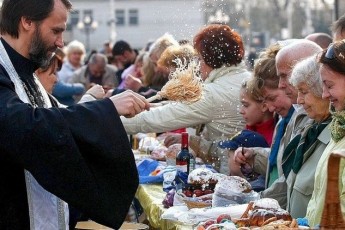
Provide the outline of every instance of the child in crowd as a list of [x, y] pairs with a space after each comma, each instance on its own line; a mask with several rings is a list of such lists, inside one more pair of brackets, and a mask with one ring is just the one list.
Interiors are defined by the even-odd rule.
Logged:
[[246, 123], [246, 129], [251, 130], [257, 132], [262, 135], [263, 135], [268, 145], [271, 145], [272, 139], [275, 123], [273, 117], [273, 112], [269, 111], [267, 105], [264, 101], [264, 99], [262, 96], [253, 85], [253, 78], [243, 82], [240, 94], [241, 107], [239, 112], [243, 117]]
[[[230, 140], [220, 142], [219, 147], [223, 149], [227, 149], [229, 153], [229, 169], [232, 175], [240, 176], [246, 178], [250, 182], [257, 180], [258, 174], [253, 173], [250, 166], [248, 164], [242, 165], [240, 169], [237, 165], [233, 164], [232, 158], [234, 151], [239, 147], [268, 147], [271, 145], [275, 124], [273, 113], [269, 111], [264, 99], [254, 86], [254, 78], [244, 80], [240, 93], [241, 106], [239, 110], [245, 121], [246, 125], [246, 129], [241, 131]], [[264, 179], [262, 185], [258, 188], [254, 186], [256, 190], [264, 189]]]

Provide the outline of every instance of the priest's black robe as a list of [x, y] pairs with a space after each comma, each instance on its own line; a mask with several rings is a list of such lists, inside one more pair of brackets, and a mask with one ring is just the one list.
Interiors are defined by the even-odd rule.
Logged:
[[[124, 129], [118, 114], [110, 99], [103, 100], [74, 105], [67, 108], [35, 108], [21, 101], [15, 91], [14, 86], [4, 68], [0, 65], [0, 206], [0, 230], [30, 229], [28, 204], [24, 174], [24, 169], [28, 170], [45, 189], [78, 209], [95, 221], [115, 229], [119, 228], [125, 217], [138, 185], [138, 175], [133, 155]], [[18, 74], [32, 74], [30, 64], [27, 59], [7, 47], [7, 52], [13, 52], [9, 55]]]

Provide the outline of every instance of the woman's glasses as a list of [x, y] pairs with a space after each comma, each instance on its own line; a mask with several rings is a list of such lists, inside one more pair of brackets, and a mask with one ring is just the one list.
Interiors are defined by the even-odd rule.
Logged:
[[[331, 68], [340, 73], [345, 73], [345, 68], [343, 63], [344, 63], [345, 58], [343, 54], [341, 52], [337, 55], [334, 48], [334, 43], [331, 43], [327, 49], [325, 55], [324, 54], [324, 59], [325, 63], [331, 67]], [[338, 49], [337, 50], [338, 52]]]
[[334, 49], [334, 45], [332, 42], [327, 49], [325, 56], [325, 58], [330, 59], [328, 60], [332, 60], [336, 58], [336, 55]]

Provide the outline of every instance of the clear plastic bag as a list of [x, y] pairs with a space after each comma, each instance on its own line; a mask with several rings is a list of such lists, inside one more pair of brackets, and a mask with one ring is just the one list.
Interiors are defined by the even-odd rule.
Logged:
[[259, 194], [251, 189], [251, 185], [245, 179], [235, 176], [228, 176], [219, 180], [214, 190], [212, 202], [212, 207], [223, 207], [233, 205], [243, 204], [248, 203], [252, 201], [258, 200], [260, 198]]
[[213, 195], [212, 202], [212, 207], [223, 207], [241, 204], [245, 204], [251, 202], [249, 201], [254, 201], [259, 199], [259, 197], [260, 197], [258, 193], [254, 191], [252, 191], [248, 193], [239, 193], [233, 192], [229, 190], [226, 194], [215, 191]]
[[175, 181], [176, 173], [176, 167], [174, 166], [167, 166], [163, 174], [163, 191], [167, 192], [171, 189], [176, 187], [175, 186], [173, 183], [174, 179]]

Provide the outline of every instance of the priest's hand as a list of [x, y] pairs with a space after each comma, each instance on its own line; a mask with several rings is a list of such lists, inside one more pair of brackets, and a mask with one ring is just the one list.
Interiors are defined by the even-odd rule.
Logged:
[[150, 105], [144, 97], [130, 90], [129, 90], [124, 91], [124, 92], [110, 97], [116, 108], [119, 115], [122, 115], [128, 118], [133, 117], [137, 114], [145, 110], [149, 110], [150, 106]]

